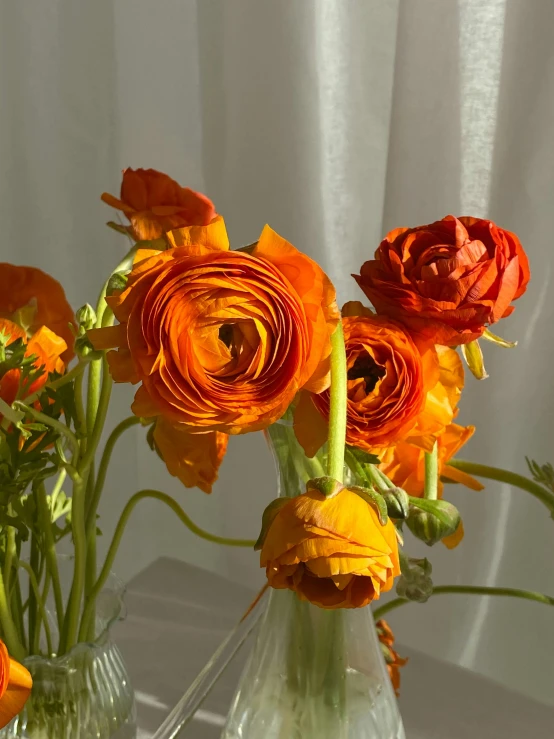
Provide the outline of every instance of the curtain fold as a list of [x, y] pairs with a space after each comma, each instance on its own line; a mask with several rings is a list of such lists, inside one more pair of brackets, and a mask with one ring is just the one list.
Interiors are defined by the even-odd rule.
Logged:
[[[362, 297], [350, 275], [373, 253], [386, 229], [432, 221], [449, 213], [487, 216], [518, 233], [530, 256], [533, 278], [529, 291], [497, 332], [521, 343], [511, 352], [487, 344], [484, 352], [490, 379], [480, 383], [468, 377], [460, 419], [478, 428], [464, 456], [525, 472], [525, 454], [547, 463], [552, 457], [553, 380], [551, 211], [554, 198], [554, 58], [551, 41], [554, 5], [522, 0], [289, 0], [262, 3], [258, 0], [61, 0], [19, 2], [0, 0], [0, 217], [3, 260], [33, 264], [53, 273], [63, 282], [74, 306], [94, 301], [100, 283], [126, 246], [102, 224], [113, 215], [98, 199], [101, 191], [117, 192], [122, 167], [156, 166], [187, 185], [208, 192], [226, 218], [234, 247], [254, 241], [266, 222], [326, 267], [343, 301]], [[408, 605], [391, 619], [400, 641], [475, 669], [543, 701], [553, 702], [554, 650], [550, 637], [552, 613], [541, 605], [450, 597], [422, 606]], [[458, 550], [412, 548], [433, 561], [436, 583], [496, 584], [554, 592], [552, 524], [536, 501], [507, 486], [490, 484], [482, 494], [455, 488], [451, 494], [463, 514], [467, 538]], [[171, 481], [136, 429], [124, 442], [102, 505], [104, 541], [129, 495], [140, 487], [161, 487], [174, 495], [201, 526], [229, 535], [256, 537], [262, 510], [275, 491], [272, 464], [261, 435], [234, 438], [219, 481], [211, 498]], [[168, 512], [150, 503], [136, 513], [123, 543], [118, 570], [126, 577], [162, 553], [181, 557], [244, 582], [262, 582], [254, 553], [222, 551], [184, 531]], [[130, 391], [117, 387], [112, 417], [128, 413]]]

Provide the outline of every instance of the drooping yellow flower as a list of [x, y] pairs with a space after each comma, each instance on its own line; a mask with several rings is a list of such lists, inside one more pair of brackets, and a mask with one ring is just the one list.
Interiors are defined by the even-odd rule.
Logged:
[[276, 589], [292, 589], [301, 598], [321, 607], [330, 609], [363, 607], [391, 588], [395, 577], [400, 573], [396, 532], [390, 519], [383, 525], [371, 505], [351, 489], [344, 488], [333, 497], [326, 497], [319, 491], [311, 489], [296, 498], [279, 500], [273, 511], [273, 516], [261, 548], [261, 566], [265, 567], [269, 584]]

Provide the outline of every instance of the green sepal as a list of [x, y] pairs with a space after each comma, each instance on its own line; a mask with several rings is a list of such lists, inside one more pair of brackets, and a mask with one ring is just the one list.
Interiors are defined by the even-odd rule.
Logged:
[[364, 500], [377, 513], [380, 523], [384, 526], [388, 520], [387, 506], [383, 497], [373, 489], [356, 486], [349, 486], [348, 490], [354, 493]]
[[287, 498], [278, 498], [274, 500], [267, 506], [262, 515], [262, 525], [260, 534], [254, 546], [255, 551], [261, 550], [265, 541], [269, 529], [281, 508], [291, 500]]
[[306, 487], [307, 491], [314, 490], [329, 498], [333, 497], [343, 490], [344, 486], [334, 478], [329, 476], [322, 476], [322, 477], [310, 479], [307, 483]]
[[518, 341], [508, 341], [492, 333], [489, 329], [485, 329], [484, 333], [482, 334], [482, 338], [491, 342], [503, 348], [516, 348]]
[[122, 291], [126, 288], [128, 280], [128, 275], [120, 272], [114, 272], [110, 277], [108, 281], [106, 293], [107, 296], [110, 296], [116, 292]]
[[387, 507], [388, 514], [391, 518], [405, 520], [409, 514], [410, 496], [401, 488], [395, 487], [384, 490], [383, 497]]
[[488, 376], [484, 365], [484, 361], [482, 351], [478, 341], [474, 340], [466, 344], [461, 344], [461, 352], [472, 374], [479, 380], [486, 379]]

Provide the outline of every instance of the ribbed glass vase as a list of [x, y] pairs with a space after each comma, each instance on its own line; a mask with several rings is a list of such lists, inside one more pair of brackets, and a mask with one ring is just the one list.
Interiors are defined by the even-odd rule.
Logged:
[[[137, 730], [135, 700], [128, 673], [118, 648], [111, 639], [110, 629], [113, 624], [124, 617], [123, 585], [112, 576], [106, 589], [100, 594], [97, 602], [96, 629], [97, 637], [94, 641], [79, 643], [65, 655], [58, 657], [29, 656], [24, 663], [33, 676], [33, 689], [25, 708], [10, 724], [0, 731], [0, 739], [135, 739]], [[50, 625], [55, 628], [53, 618]]]
[[[325, 610], [301, 600], [291, 591], [273, 591], [257, 635], [253, 650], [245, 668], [221, 739], [405, 739], [404, 732], [396, 700], [383, 658], [370, 608]], [[304, 492], [307, 479], [323, 474], [325, 463], [324, 453], [316, 460], [307, 459], [296, 441], [290, 424], [281, 422], [271, 427], [268, 434], [278, 465], [281, 496], [292, 497]]]

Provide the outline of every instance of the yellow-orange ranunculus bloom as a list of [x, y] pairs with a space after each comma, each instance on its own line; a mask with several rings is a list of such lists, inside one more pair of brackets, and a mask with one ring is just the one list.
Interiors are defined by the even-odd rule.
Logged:
[[[318, 392], [328, 385], [330, 338], [339, 318], [333, 286], [318, 265], [266, 226], [258, 242], [246, 251], [229, 251], [222, 222], [216, 219], [209, 225], [194, 231], [195, 244], [185, 228], [167, 235], [174, 247], [168, 250], [143, 252], [148, 257], [136, 263], [121, 294], [107, 298], [120, 325], [88, 332], [96, 349], [118, 347], [118, 351], [107, 353], [111, 371], [116, 382], [141, 382], [132, 409], [138, 417], [163, 417], [172, 423], [183, 424], [179, 431], [241, 433], [265, 428], [283, 414], [299, 389], [306, 387]], [[192, 439], [181, 455], [181, 469], [188, 465], [186, 448], [192, 449]]]
[[400, 682], [400, 668], [407, 663], [408, 659], [400, 657], [393, 647], [395, 640], [394, 635], [388, 624], [385, 620], [381, 619], [376, 623], [376, 628], [379, 641], [381, 643], [387, 669], [394, 690], [397, 697], [399, 696]]
[[8, 651], [4, 643], [0, 639], [0, 728], [6, 726], [23, 708], [30, 694], [32, 687], [32, 678], [27, 669], [9, 656]]
[[216, 214], [212, 201], [203, 194], [181, 186], [167, 175], [152, 169], [140, 169], [134, 170], [129, 168], [124, 170], [119, 199], [107, 193], [103, 193], [102, 200], [125, 214], [131, 223], [131, 232], [136, 240], [156, 240], [172, 229], [190, 226], [203, 226], [209, 224]]
[[37, 268], [0, 263], [0, 318], [8, 319], [23, 328], [29, 338], [44, 326], [66, 342], [66, 346], [62, 358], [66, 365], [73, 356], [74, 336], [69, 324], [75, 325], [74, 313], [67, 301], [63, 288], [54, 278]]
[[219, 467], [227, 449], [228, 435], [217, 431], [211, 431], [199, 434], [191, 434], [186, 425], [172, 423], [160, 415], [156, 420], [153, 435], [156, 449], [165, 463], [170, 474], [179, 478], [186, 487], [198, 487], [206, 493], [211, 493], [213, 485], [217, 479]]
[[390, 519], [383, 526], [372, 506], [354, 492], [344, 487], [336, 496], [326, 498], [322, 493], [312, 489], [301, 495], [286, 501], [279, 509], [269, 527], [261, 551], [261, 566], [266, 568], [269, 585], [278, 589], [292, 589], [301, 598], [324, 608], [347, 608], [362, 607], [379, 597], [381, 593], [391, 589], [395, 578], [400, 573], [396, 531]]
[[50, 373], [54, 372], [63, 373], [65, 366], [61, 358], [67, 348], [66, 342], [45, 326], [37, 330], [27, 342], [27, 333], [22, 328], [11, 321], [0, 318], [0, 333], [8, 337], [7, 346], [21, 338], [26, 344], [25, 356], [29, 357], [35, 355], [34, 367], [43, 369], [42, 373], [27, 385], [21, 382], [21, 370], [17, 368], [9, 369], [3, 373], [0, 366], [0, 398], [10, 405], [19, 397], [24, 400], [26, 396], [31, 395], [44, 386]]

